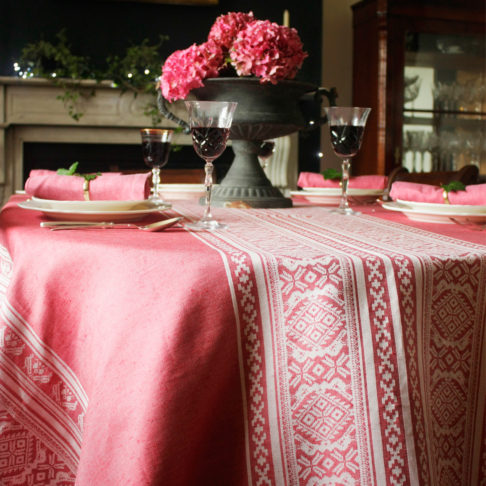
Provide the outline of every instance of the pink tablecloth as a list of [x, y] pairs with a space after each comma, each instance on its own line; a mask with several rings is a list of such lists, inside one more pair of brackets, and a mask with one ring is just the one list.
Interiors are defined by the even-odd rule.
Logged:
[[[358, 484], [474, 485], [486, 480], [486, 431], [485, 419], [486, 235], [457, 226], [460, 239], [445, 235], [453, 225], [434, 225], [435, 233], [420, 224], [404, 225], [400, 215], [385, 214], [381, 208], [358, 217], [341, 217], [316, 206], [279, 210], [214, 210], [230, 224], [228, 230], [216, 233], [190, 233], [178, 228], [151, 234], [127, 230], [93, 230], [53, 232], [39, 228], [40, 215], [15, 207], [15, 198], [1, 213], [0, 289], [4, 295], [0, 328], [1, 484], [100, 485], [237, 485]], [[189, 216], [200, 215], [201, 207], [179, 204], [173, 210]]]

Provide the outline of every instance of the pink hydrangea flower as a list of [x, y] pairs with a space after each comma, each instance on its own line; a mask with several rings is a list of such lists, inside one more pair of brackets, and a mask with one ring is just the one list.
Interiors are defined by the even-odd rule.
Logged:
[[250, 22], [254, 20], [253, 14], [251, 11], [247, 13], [237, 12], [230, 12], [227, 14], [219, 16], [214, 23], [210, 30], [208, 37], [209, 40], [213, 40], [219, 44], [224, 50], [229, 50], [232, 45], [235, 38], [239, 31], [243, 28]]
[[203, 80], [210, 77], [218, 77], [218, 72], [224, 62], [224, 56], [221, 47], [213, 41], [209, 41], [199, 45], [194, 44], [185, 50], [178, 50], [171, 54], [166, 60], [162, 68], [162, 75], [160, 79], [162, 94], [164, 98], [171, 102], [178, 99], [184, 99], [192, 89], [198, 88], [203, 86]]
[[294, 78], [308, 54], [304, 52], [302, 43], [296, 29], [283, 26], [267, 21], [256, 20], [247, 24], [245, 28], [239, 31], [230, 50], [231, 62], [239, 76], [255, 75], [261, 78], [261, 82], [270, 82], [275, 85], [279, 80]]
[[269, 82], [275, 84], [282, 79], [293, 79], [296, 75], [307, 55], [303, 50], [302, 42], [296, 30], [266, 21], [255, 20], [252, 13], [231, 12], [217, 18], [210, 31], [207, 42], [199, 45], [194, 44], [187, 49], [175, 51], [166, 60], [162, 68], [162, 75], [160, 79], [160, 85], [163, 97], [171, 102], [180, 99], [184, 99], [192, 90], [203, 86], [203, 79], [217, 77], [229, 67], [239, 76], [258, 76], [261, 82]]

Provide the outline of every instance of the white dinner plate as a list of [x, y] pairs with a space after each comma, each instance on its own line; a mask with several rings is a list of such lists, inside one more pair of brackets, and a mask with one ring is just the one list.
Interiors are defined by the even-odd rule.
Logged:
[[[341, 188], [304, 188], [298, 191], [290, 191], [291, 197], [302, 198], [309, 202], [324, 205], [331, 205], [335, 206], [339, 204], [342, 192]], [[348, 197], [350, 202], [356, 204], [368, 204], [373, 202], [378, 198], [382, 196], [384, 191], [380, 189], [368, 189], [348, 188]]]
[[473, 213], [486, 214], [486, 206], [482, 205], [457, 205], [441, 203], [427, 203], [423, 202], [407, 201], [398, 199], [395, 201], [412, 209], [423, 211], [422, 210], [437, 212], [442, 212], [458, 214], [466, 213], [468, 214]]
[[154, 207], [154, 204], [148, 200], [91, 200], [87, 201], [83, 200], [70, 201], [66, 200], [54, 200], [32, 197], [31, 200], [35, 203], [40, 205], [44, 208], [63, 211], [107, 211], [128, 211], [149, 209]]
[[17, 204], [22, 208], [32, 210], [40, 211], [46, 216], [53, 219], [68, 219], [74, 221], [134, 221], [139, 220], [150, 214], [166, 210], [170, 208], [171, 204], [157, 205], [147, 200], [137, 201], [63, 201], [45, 200], [37, 198], [32, 198]]
[[441, 208], [439, 209], [433, 207], [423, 208], [415, 207], [396, 201], [394, 202], [386, 202], [382, 204], [383, 208], [393, 211], [401, 212], [411, 220], [423, 222], [444, 223], [448, 223], [452, 224], [456, 222], [463, 223], [486, 223], [486, 210], [480, 211], [468, 212], [466, 207], [458, 205], [447, 205], [448, 209]]

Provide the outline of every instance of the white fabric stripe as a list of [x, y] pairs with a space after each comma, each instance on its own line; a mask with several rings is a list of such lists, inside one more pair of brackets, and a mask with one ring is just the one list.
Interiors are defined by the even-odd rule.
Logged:
[[222, 251], [208, 241], [202, 238], [195, 232], [191, 232], [192, 235], [206, 245], [219, 253], [223, 261], [230, 291], [235, 318], [237, 339], [238, 355], [238, 360], [240, 375], [240, 384], [242, 396], [244, 420], [245, 450], [248, 480], [248, 486], [253, 486], [253, 480], [251, 472], [251, 466], [249, 440], [248, 406], [248, 399], [246, 393], [246, 386], [243, 359], [243, 355], [241, 337], [241, 326], [235, 292], [234, 283], [229, 264], [227, 255]]
[[[383, 257], [387, 279], [388, 291], [392, 321], [395, 338], [396, 362], [398, 369], [397, 377], [400, 382], [401, 411], [404, 423], [404, 432], [405, 436], [410, 478], [410, 483], [413, 485], [419, 484], [415, 447], [413, 435], [413, 429], [410, 399], [408, 391], [408, 375], [406, 363], [406, 358], [403, 345], [404, 343], [403, 326], [401, 321], [400, 306], [393, 267], [391, 260], [387, 257]], [[416, 279], [417, 285], [420, 285], [423, 279], [421, 274], [416, 270]], [[417, 302], [417, 307], [421, 307], [421, 303]]]
[[[258, 290], [264, 347], [268, 407], [269, 425], [271, 435], [272, 453], [274, 467], [275, 479], [277, 485], [291, 484], [297, 484], [296, 465], [294, 462], [291, 469], [281, 462], [284, 460], [280, 446], [280, 440], [281, 436], [279, 418], [279, 402], [277, 398], [279, 394], [278, 379], [278, 375], [274, 367], [274, 337], [271, 330], [280, 326], [264, 325], [271, 322], [270, 317], [268, 290], [274, 288], [265, 276], [265, 265], [256, 253], [250, 252], [249, 254], [252, 261], [254, 271]], [[285, 479], [284, 471], [293, 473], [288, 482]]]
[[[432, 273], [423, 269], [427, 262], [414, 260], [414, 276], [417, 286], [417, 295], [422, 296], [422, 299], [416, 301], [416, 321], [417, 343], [416, 349], [417, 355], [418, 376], [420, 379], [420, 394], [422, 399], [421, 410], [423, 410], [423, 415], [425, 435], [428, 438], [435, 436], [433, 428], [434, 420], [432, 412], [430, 408], [429, 397], [430, 371], [428, 366], [425, 346], [430, 342], [430, 316], [431, 312], [430, 305], [433, 299], [429, 296], [432, 286], [432, 282], [426, 280], [426, 276]], [[433, 445], [429, 439], [425, 441], [426, 456], [429, 461], [426, 467], [429, 474], [429, 480], [430, 484], [437, 484], [437, 473], [435, 461], [429, 459], [434, 458]]]
[[38, 357], [44, 362], [48, 363], [55, 373], [59, 375], [62, 381], [68, 385], [72, 390], [81, 404], [83, 409], [86, 410], [88, 403], [88, 397], [77, 377], [52, 348], [44, 344], [39, 338], [28, 323], [23, 319], [6, 299], [2, 304], [0, 312], [11, 325], [30, 345], [32, 349], [36, 352]]
[[[374, 354], [374, 344], [369, 314], [368, 299], [361, 292], [356, 292], [358, 300], [359, 318], [357, 333], [357, 339], [361, 338], [361, 342], [357, 345], [359, 352], [359, 359], [364, 361], [361, 369], [365, 371], [362, 379], [366, 382], [359, 385], [362, 395], [359, 399], [363, 406], [363, 414], [369, 419], [369, 424], [357, 423], [357, 435], [361, 440], [357, 441], [359, 457], [368, 457], [370, 462], [374, 463], [374, 467], [367, 471], [365, 461], [360, 461], [361, 472], [360, 477], [364, 478], [368, 477], [371, 485], [376, 485], [376, 478], [385, 478], [385, 473], [383, 452], [378, 402], [377, 387], [375, 373], [367, 371], [375, 369]], [[357, 288], [365, 288], [366, 284], [362, 260], [358, 257], [351, 257], [355, 271]]]

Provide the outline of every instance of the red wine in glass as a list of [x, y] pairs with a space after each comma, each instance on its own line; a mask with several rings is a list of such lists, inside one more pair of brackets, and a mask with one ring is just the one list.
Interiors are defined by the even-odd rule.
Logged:
[[144, 161], [147, 166], [151, 168], [155, 167], [160, 168], [167, 164], [170, 150], [170, 142], [163, 142], [155, 140], [146, 140], [142, 142], [142, 152]]
[[229, 128], [214, 127], [198, 126], [192, 126], [191, 130], [193, 145], [196, 152], [202, 159], [214, 160], [222, 154], [226, 147], [226, 145], [230, 132]]
[[213, 218], [211, 211], [211, 199], [213, 180], [213, 161], [222, 154], [225, 149], [229, 136], [234, 112], [238, 103], [223, 101], [186, 101], [185, 104], [189, 114], [189, 123], [195, 152], [204, 162], [205, 177], [204, 181], [205, 193], [205, 208], [203, 216], [200, 220], [192, 223], [187, 223], [186, 228], [197, 230], [212, 230], [221, 229], [227, 226]]
[[152, 192], [149, 198], [151, 201], [159, 205], [166, 204], [159, 195], [160, 175], [160, 168], [166, 165], [168, 161], [173, 130], [167, 129], [146, 128], [141, 130], [142, 148], [142, 154], [145, 164], [152, 169]]
[[275, 142], [272, 140], [268, 140], [263, 142], [260, 146], [258, 154], [263, 169], [267, 169], [266, 168], [268, 164], [268, 159], [271, 157], [275, 150]]
[[356, 155], [360, 148], [365, 126], [341, 125], [330, 125], [331, 142], [336, 154], [341, 157], [352, 157]]
[[261, 144], [260, 149], [257, 155], [263, 159], [265, 159], [269, 157], [273, 154], [275, 147], [275, 142], [273, 141], [266, 141]]
[[330, 129], [330, 136], [333, 149], [336, 155], [342, 159], [341, 198], [339, 206], [335, 211], [341, 214], [349, 215], [360, 214], [350, 208], [348, 200], [348, 185], [349, 181], [351, 160], [358, 152], [360, 148], [367, 119], [372, 108], [358, 107], [346, 107], [332, 106], [325, 109]]

